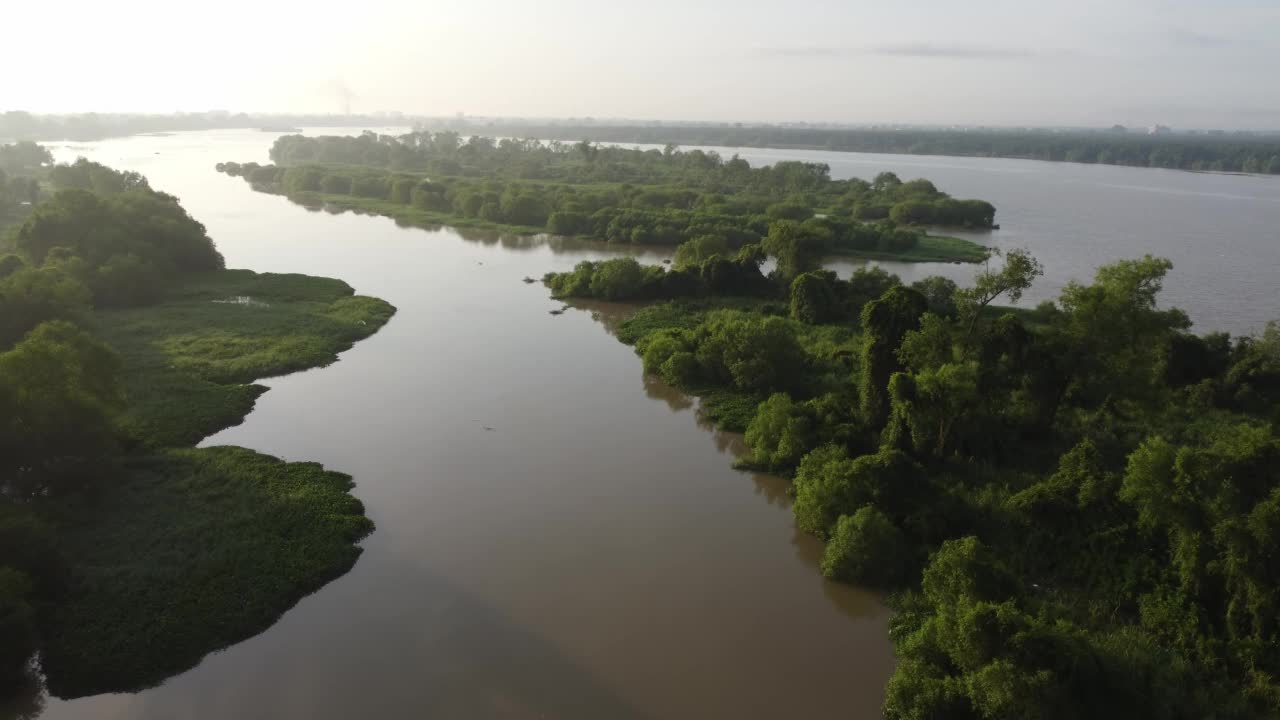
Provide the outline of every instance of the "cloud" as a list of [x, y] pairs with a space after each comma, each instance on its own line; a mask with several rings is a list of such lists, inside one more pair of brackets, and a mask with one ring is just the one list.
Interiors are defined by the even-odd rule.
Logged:
[[758, 48], [751, 53], [754, 57], [775, 59], [780, 58], [835, 59], [869, 56], [877, 56], [958, 60], [1030, 59], [1068, 55], [1068, 51], [1035, 49], [1018, 47], [941, 45], [925, 43], [866, 46], [786, 46]]

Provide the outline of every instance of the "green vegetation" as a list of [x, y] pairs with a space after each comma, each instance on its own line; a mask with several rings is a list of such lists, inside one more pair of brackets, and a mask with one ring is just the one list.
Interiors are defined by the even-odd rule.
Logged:
[[995, 208], [985, 201], [952, 199], [927, 180], [903, 181], [891, 173], [882, 173], [872, 182], [831, 179], [826, 164], [785, 162], [755, 169], [737, 156], [727, 161], [714, 153], [630, 149], [472, 137], [465, 142], [455, 133], [411, 133], [397, 138], [367, 133], [359, 137], [280, 137], [270, 153], [277, 165], [219, 163], [217, 170], [244, 178], [260, 191], [284, 193], [299, 202], [385, 214], [409, 223], [499, 227], [519, 232], [579, 236], [615, 243], [677, 245], [698, 240], [703, 255], [687, 256], [698, 261], [709, 257], [713, 245], [726, 257], [740, 247], [765, 240], [780, 222], [802, 225], [820, 253], [919, 261], [980, 261], [987, 256], [984, 247], [962, 239], [926, 236], [923, 225], [993, 228]]
[[1016, 158], [1191, 170], [1280, 174], [1280, 138], [1275, 134], [1234, 133], [1153, 135], [1125, 131], [1121, 128], [1091, 131], [1021, 130], [865, 129], [835, 129], [756, 126], [699, 125], [627, 126], [520, 124], [499, 122], [485, 127], [485, 133], [509, 136], [576, 141], [587, 138], [597, 142], [697, 146], [788, 148], [873, 153]]
[[156, 305], [96, 312], [91, 328], [118, 352], [124, 364], [122, 377], [130, 402], [122, 421], [140, 437], [161, 446], [190, 445], [224, 427], [238, 424], [264, 388], [248, 384], [254, 380], [330, 364], [356, 341], [375, 333], [390, 317], [394, 309], [381, 300], [353, 295], [350, 287], [341, 281], [297, 275], [258, 274], [240, 269], [192, 276]]
[[[41, 184], [46, 178], [46, 166], [52, 164], [53, 158], [47, 149], [32, 142], [20, 142], [13, 144], [0, 146], [0, 236], [7, 227], [21, 222], [44, 194]], [[5, 242], [0, 238], [0, 253], [5, 252]], [[0, 275], [5, 274], [0, 264]]]
[[62, 597], [45, 612], [41, 661], [51, 693], [75, 696], [147, 686], [194, 665], [207, 653], [262, 631], [299, 599], [350, 569], [361, 552], [355, 543], [374, 529], [359, 501], [349, 495], [351, 478], [310, 463], [289, 463], [234, 446], [202, 449], [173, 449], [128, 459], [121, 468], [122, 480], [93, 505], [62, 506], [49, 514], [65, 555], [73, 560], [72, 577]]
[[773, 293], [747, 298], [715, 296], [646, 306], [622, 323], [616, 335], [637, 348], [646, 372], [731, 410], [712, 417], [724, 427], [743, 430], [751, 453], [740, 463], [792, 476], [796, 526], [828, 541], [820, 569], [833, 579], [897, 591], [891, 632], [900, 661], [885, 693], [887, 718], [1271, 718], [1280, 712], [1280, 567], [1274, 559], [1280, 516], [1280, 323], [1255, 338], [1189, 334], [1186, 314], [1157, 305], [1169, 262], [1150, 257], [1102, 266], [1091, 283], [1070, 282], [1057, 301], [1014, 314], [996, 304], [1018, 298], [1043, 271], [1025, 252], [1010, 252], [1002, 265], [981, 271], [968, 289], [935, 277], [905, 288], [894, 277], [867, 271], [847, 282], [813, 269], [769, 278]]
[[238, 448], [191, 448], [205, 436], [241, 421], [264, 388], [249, 384], [258, 378], [331, 363], [338, 353], [382, 327], [395, 310], [380, 300], [356, 296], [339, 280], [227, 270], [207, 233], [170, 196], [150, 190], [144, 178], [83, 161], [41, 170], [60, 191], [33, 208], [5, 242], [14, 253], [0, 259], [0, 692], [21, 684], [31, 654], [39, 651], [48, 689], [63, 697], [137, 689], [193, 666], [205, 654], [260, 631], [300, 598], [349, 569], [361, 550], [355, 544], [372, 529], [347, 477], [307, 463], [288, 463]]

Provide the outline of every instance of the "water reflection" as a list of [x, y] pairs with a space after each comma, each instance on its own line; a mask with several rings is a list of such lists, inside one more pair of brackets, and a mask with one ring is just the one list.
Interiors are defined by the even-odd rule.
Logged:
[[0, 700], [0, 720], [34, 720], [45, 710], [45, 696], [41, 681], [33, 669], [18, 688], [12, 691], [12, 695]]

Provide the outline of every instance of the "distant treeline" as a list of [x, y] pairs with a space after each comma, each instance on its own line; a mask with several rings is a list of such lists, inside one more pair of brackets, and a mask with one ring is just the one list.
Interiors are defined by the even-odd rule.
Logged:
[[796, 148], [875, 153], [1016, 158], [1190, 170], [1280, 174], [1280, 136], [1220, 135], [1132, 135], [1108, 131], [1065, 133], [1044, 130], [1014, 131], [991, 131], [781, 128], [777, 127], [643, 126], [593, 126], [514, 124], [490, 124], [483, 129], [486, 134], [565, 140], [588, 139], [595, 142], [693, 145], [733, 147]]
[[353, 115], [255, 115], [242, 113], [142, 114], [110, 114], [88, 113], [68, 115], [38, 115], [22, 111], [0, 112], [0, 139], [37, 141], [68, 140], [84, 141], [149, 133], [219, 129], [256, 128], [285, 131], [300, 126], [349, 127], [376, 124], [400, 124], [406, 122], [398, 119]]

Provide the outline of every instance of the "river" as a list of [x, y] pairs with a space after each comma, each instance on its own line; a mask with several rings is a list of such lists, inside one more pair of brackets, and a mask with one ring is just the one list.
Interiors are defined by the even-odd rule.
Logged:
[[[585, 244], [402, 228], [386, 218], [310, 211], [213, 171], [216, 161], [264, 161], [273, 135], [252, 131], [219, 131], [117, 139], [55, 148], [60, 160], [78, 155], [143, 173], [205, 223], [231, 267], [335, 276], [400, 308], [391, 324], [328, 367], [275, 379], [244, 424], [211, 437], [205, 444], [239, 444], [292, 460], [313, 460], [355, 476], [357, 494], [378, 526], [354, 570], [303, 600], [267, 632], [206, 658], [199, 666], [145, 692], [47, 701], [41, 719], [56, 720], [131, 718], [669, 718], [876, 717], [894, 659], [885, 629], [890, 613], [875, 595], [824, 581], [816, 570], [821, 545], [794, 530], [782, 480], [730, 469], [741, 440], [706, 427], [688, 398], [642, 375], [639, 358], [606, 332], [624, 309], [602, 306], [554, 315], [545, 287], [520, 281], [619, 251]], [[1038, 299], [1106, 260], [1152, 252], [1175, 259], [1166, 297], [1185, 307], [1202, 328], [1248, 331], [1278, 314], [1271, 285], [1280, 261], [1280, 179], [1012, 161], [752, 150], [741, 153], [754, 163], [795, 157], [829, 162], [835, 176], [870, 176], [882, 169], [931, 178], [944, 191], [993, 201], [1004, 229], [978, 237], [990, 245], [1030, 248], [1049, 268]], [[909, 279], [937, 272], [968, 278], [973, 266], [888, 264]]]

